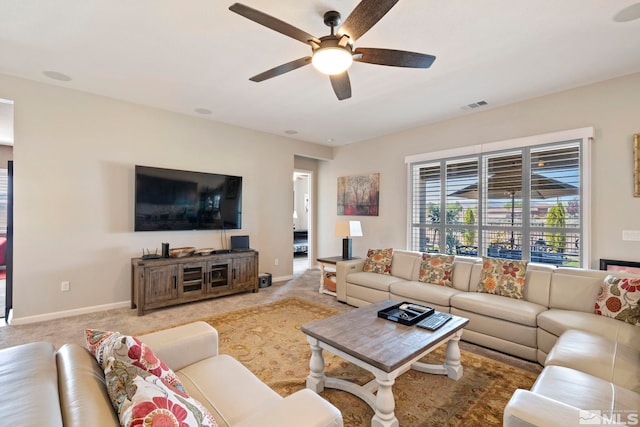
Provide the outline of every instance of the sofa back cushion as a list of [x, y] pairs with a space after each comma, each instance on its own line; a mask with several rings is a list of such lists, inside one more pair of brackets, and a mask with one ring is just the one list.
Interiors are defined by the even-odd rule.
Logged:
[[63, 420], [61, 416], [58, 389], [58, 379], [55, 361], [55, 350], [52, 344], [44, 342], [34, 342], [0, 350], [0, 370], [1, 374], [0, 389], [2, 396], [0, 400], [0, 425], [7, 426], [22, 426], [27, 425], [34, 426], [63, 427]]
[[[455, 289], [467, 292], [471, 289], [475, 292], [475, 285], [480, 281], [480, 274], [482, 267], [482, 259], [475, 257], [456, 256], [454, 260], [452, 276], [453, 286]], [[469, 285], [473, 282], [473, 286]]]
[[85, 349], [75, 344], [66, 344], [57, 351], [56, 359], [58, 374], [58, 384], [61, 408], [65, 426], [77, 427], [84, 426], [119, 426], [118, 418], [112, 406], [106, 389], [103, 370], [92, 355]]
[[407, 280], [417, 280], [419, 267], [422, 254], [418, 252], [399, 250], [394, 250], [391, 266], [391, 275]]
[[566, 267], [560, 267], [552, 274], [550, 293], [549, 307], [567, 310], [579, 311], [589, 313], [594, 313], [594, 305], [603, 280], [608, 275], [607, 271], [579, 269], [574, 269]]
[[556, 267], [552, 265], [545, 264], [529, 263], [527, 269], [524, 292], [524, 300], [532, 302], [547, 307], [549, 306], [549, 295], [551, 283], [551, 279]]

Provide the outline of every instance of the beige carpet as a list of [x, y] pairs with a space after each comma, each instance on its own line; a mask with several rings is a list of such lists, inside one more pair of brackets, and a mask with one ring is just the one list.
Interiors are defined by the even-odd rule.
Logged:
[[[504, 407], [516, 388], [530, 388], [537, 376], [536, 372], [493, 360], [463, 349], [462, 360], [465, 375], [457, 382], [446, 377], [410, 371], [399, 377], [394, 386], [394, 395], [396, 399], [396, 414], [401, 426], [502, 426], [502, 415]], [[286, 298], [275, 302], [238, 310], [204, 319], [218, 330], [220, 338], [220, 352], [230, 354], [239, 360], [268, 385], [282, 395], [287, 395], [304, 387], [309, 370], [308, 365], [310, 350], [305, 336], [299, 329], [305, 323], [337, 314], [337, 309], [298, 298]], [[363, 401], [348, 393], [336, 390], [327, 390], [321, 394], [340, 409], [345, 420], [345, 426], [369, 426], [373, 412]], [[374, 378], [371, 374], [325, 351], [326, 374], [363, 384]], [[426, 357], [424, 361], [440, 363], [445, 359], [442, 347]]]

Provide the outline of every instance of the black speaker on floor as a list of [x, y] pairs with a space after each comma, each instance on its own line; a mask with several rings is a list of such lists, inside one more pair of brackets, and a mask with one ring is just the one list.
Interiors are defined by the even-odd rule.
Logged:
[[269, 273], [260, 273], [259, 276], [259, 288], [263, 288], [271, 286], [272, 282], [272, 275]]

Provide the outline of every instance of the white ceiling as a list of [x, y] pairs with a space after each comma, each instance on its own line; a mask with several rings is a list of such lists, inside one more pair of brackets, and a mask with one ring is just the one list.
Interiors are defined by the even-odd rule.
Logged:
[[[640, 4], [635, 0], [402, 0], [354, 45], [407, 50], [436, 55], [436, 61], [430, 69], [410, 69], [355, 63], [349, 71], [353, 95], [349, 100], [337, 101], [327, 77], [308, 66], [260, 83], [249, 82], [249, 77], [278, 65], [310, 54], [310, 47], [228, 11], [232, 1], [206, 0], [175, 1], [165, 0], [0, 0], [0, 73], [17, 76], [235, 125], [327, 145], [340, 145], [368, 139], [462, 115], [640, 71]], [[328, 10], [339, 10], [345, 19], [359, 0], [242, 0], [244, 4], [260, 10], [319, 37], [330, 33], [321, 16]], [[73, 78], [66, 83], [44, 76], [43, 71], [55, 71]], [[489, 105], [473, 110], [464, 110], [460, 107], [483, 100]], [[211, 110], [209, 115], [196, 114], [195, 109]]]

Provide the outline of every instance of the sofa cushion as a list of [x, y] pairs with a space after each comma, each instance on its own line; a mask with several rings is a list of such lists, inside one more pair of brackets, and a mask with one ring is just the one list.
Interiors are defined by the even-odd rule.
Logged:
[[65, 426], [114, 426], [119, 425], [118, 417], [113, 407], [105, 386], [104, 371], [90, 352], [86, 349], [76, 344], [65, 344], [56, 352], [56, 359], [58, 374], [58, 387], [61, 411]]
[[[228, 355], [223, 354], [218, 356], [206, 359], [186, 367], [176, 372], [187, 388], [191, 391], [190, 395], [202, 403], [214, 416], [220, 425], [234, 426], [250, 414], [260, 411], [265, 408], [276, 404], [283, 398], [242, 365], [239, 361]], [[216, 414], [220, 415], [220, 419]]]
[[0, 415], [3, 426], [18, 426], [29, 425], [33, 426], [62, 427], [63, 423], [61, 415], [58, 388], [58, 381], [55, 358], [55, 350], [52, 344], [43, 342], [34, 342], [0, 350], [0, 389], [2, 393], [0, 400]]
[[634, 391], [640, 394], [640, 351], [605, 337], [577, 330], [569, 330], [562, 334], [546, 358], [545, 366], [555, 365], [567, 367], [581, 371]]
[[530, 391], [572, 406], [586, 410], [600, 410], [609, 420], [613, 416], [629, 411], [637, 412], [640, 395], [610, 382], [570, 368], [559, 366], [546, 366], [538, 377]]
[[549, 307], [567, 310], [579, 311], [587, 313], [594, 313], [594, 303], [601, 286], [603, 280], [608, 275], [605, 271], [593, 270], [586, 270], [571, 268], [561, 267], [554, 272], [551, 278], [551, 283], [549, 297]]
[[462, 292], [451, 297], [451, 305], [456, 308], [490, 317], [496, 318], [528, 326], [537, 327], [537, 316], [546, 310], [546, 307], [527, 301], [501, 297], [497, 295], [470, 292], [466, 293]]
[[350, 284], [354, 284], [386, 292], [388, 292], [390, 285], [397, 282], [401, 282], [406, 280], [390, 275], [385, 275], [366, 272], [355, 272], [357, 273], [352, 273], [347, 276], [346, 281]]
[[420, 252], [400, 250], [394, 250], [391, 265], [391, 275], [400, 278], [407, 280], [416, 280], [419, 268], [419, 262], [422, 255]]
[[537, 319], [538, 327], [554, 335], [559, 337], [566, 331], [570, 329], [575, 329], [588, 332], [613, 339], [640, 351], [640, 340], [638, 340], [638, 327], [633, 325], [610, 318], [598, 315], [594, 313], [586, 313], [578, 311], [554, 309], [549, 309], [539, 314]]
[[421, 258], [419, 277], [418, 280], [422, 282], [434, 284], [442, 286], [452, 287], [452, 268], [454, 259], [454, 255], [432, 254], [424, 253]]
[[486, 257], [483, 257], [483, 263], [481, 277], [476, 290], [480, 292], [504, 296], [516, 299], [522, 299], [525, 282], [527, 261], [516, 260]]
[[447, 312], [451, 305], [450, 302], [452, 296], [462, 292], [453, 288], [427, 283], [412, 281], [396, 282], [390, 285], [389, 289], [394, 299], [409, 299], [413, 301], [418, 301], [428, 305], [436, 305], [441, 310], [445, 309]]
[[106, 361], [105, 376], [106, 386], [114, 408], [118, 414], [122, 426], [152, 426], [213, 427], [218, 425], [212, 416], [201, 403], [169, 386], [161, 379], [145, 370], [110, 356]]
[[391, 270], [393, 251], [392, 247], [385, 249], [369, 249], [365, 261], [363, 268], [363, 272], [371, 272], [381, 274], [390, 275]]
[[88, 329], [84, 331], [87, 347], [104, 370], [106, 367], [105, 362], [111, 357], [134, 365], [161, 378], [165, 382], [183, 393], [186, 391], [173, 371], [153, 353], [150, 347], [145, 344], [136, 337], [124, 335], [118, 332], [104, 331]]
[[620, 278], [612, 275], [608, 275], [603, 282], [595, 303], [595, 313], [601, 315], [617, 319], [635, 325], [640, 325], [640, 308], [639, 304], [640, 298], [640, 279]]

